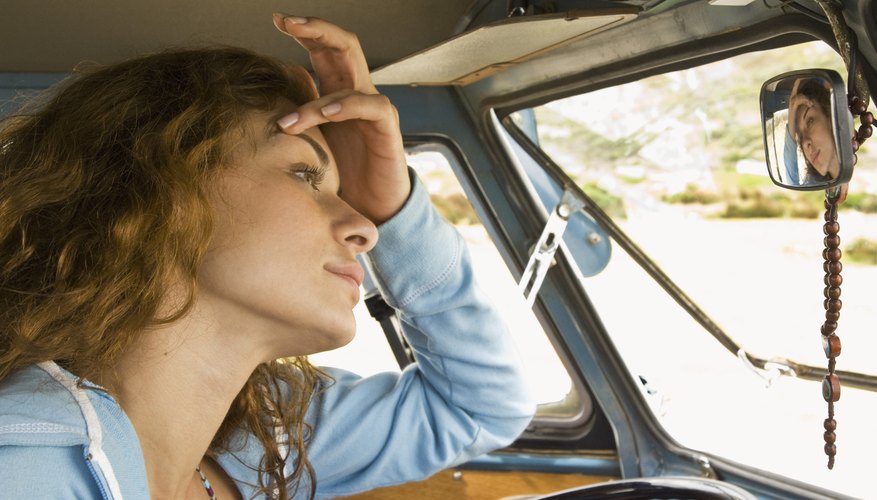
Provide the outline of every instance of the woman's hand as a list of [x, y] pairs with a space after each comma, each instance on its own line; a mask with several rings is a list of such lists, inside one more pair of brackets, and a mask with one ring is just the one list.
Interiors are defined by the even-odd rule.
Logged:
[[789, 106], [787, 128], [793, 139], [798, 143], [798, 121], [807, 109], [813, 106], [813, 101], [804, 95], [798, 93], [799, 86], [803, 80], [799, 78], [794, 82], [789, 102]]
[[358, 40], [355, 35], [321, 19], [304, 18], [274, 14], [275, 27], [299, 42], [308, 52], [319, 83], [320, 98], [302, 106], [296, 112], [280, 120], [279, 124], [286, 133], [296, 134], [319, 124], [338, 166], [341, 183], [341, 197], [377, 225], [397, 214], [407, 199], [411, 189], [397, 111], [385, 96], [378, 93], [370, 78], [367, 64]]

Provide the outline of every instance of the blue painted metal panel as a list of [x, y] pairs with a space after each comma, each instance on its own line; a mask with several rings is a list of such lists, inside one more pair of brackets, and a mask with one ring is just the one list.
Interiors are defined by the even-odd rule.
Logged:
[[6, 116], [18, 110], [25, 101], [50, 87], [65, 77], [66, 73], [0, 73], [0, 117]]

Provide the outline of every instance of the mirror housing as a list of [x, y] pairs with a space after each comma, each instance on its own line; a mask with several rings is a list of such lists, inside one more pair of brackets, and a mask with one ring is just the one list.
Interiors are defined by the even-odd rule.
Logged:
[[851, 179], [853, 168], [853, 119], [846, 102], [846, 88], [842, 79], [836, 71], [824, 69], [810, 69], [781, 74], [768, 80], [762, 87], [760, 95], [761, 115], [766, 158], [769, 175], [774, 183], [785, 188], [797, 190], [823, 190], [846, 183]]

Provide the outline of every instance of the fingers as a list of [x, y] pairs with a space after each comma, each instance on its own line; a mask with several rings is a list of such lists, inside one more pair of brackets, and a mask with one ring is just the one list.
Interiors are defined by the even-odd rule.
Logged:
[[847, 196], [849, 188], [849, 184], [842, 184], [841, 186], [840, 184], [840, 189], [837, 201], [835, 203], [840, 204], [844, 202]]
[[315, 73], [320, 81], [321, 93], [326, 94], [350, 88], [365, 93], [375, 93], [376, 90], [370, 79], [368, 66], [356, 35], [322, 19], [301, 17], [278, 14], [274, 14], [273, 21], [278, 30], [292, 37], [308, 51]]
[[365, 94], [350, 90], [346, 90], [328, 95], [304, 105], [299, 108], [293, 113], [278, 120], [278, 125], [286, 134], [296, 134], [313, 127], [330, 122], [339, 122], [353, 120], [363, 120], [372, 124], [372, 131], [390, 137], [398, 137], [399, 123], [397, 110], [385, 96], [378, 94]]

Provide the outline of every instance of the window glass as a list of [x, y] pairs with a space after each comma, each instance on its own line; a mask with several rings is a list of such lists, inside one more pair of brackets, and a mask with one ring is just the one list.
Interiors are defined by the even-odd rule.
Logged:
[[[821, 367], [826, 365], [819, 328], [823, 321], [823, 193], [788, 191], [772, 185], [765, 164], [758, 103], [760, 86], [767, 78], [794, 69], [824, 67], [846, 74], [839, 56], [821, 41], [754, 53], [548, 103], [535, 109], [539, 143], [691, 298], [748, 352], [765, 359], [784, 358]], [[584, 281], [585, 289], [634, 378], [645, 380], [644, 396], [667, 431], [682, 444], [851, 495], [866, 496], [874, 490], [867, 467], [877, 443], [872, 423], [877, 403], [877, 393], [845, 388], [836, 406], [838, 455], [834, 471], [826, 470], [822, 423], [827, 411], [819, 383], [783, 377], [769, 383], [726, 350], [676, 304], [635, 262], [616, 246], [607, 270]], [[861, 149], [849, 196], [839, 215], [843, 253], [843, 307], [838, 330], [845, 351], [838, 359], [838, 369], [875, 373], [877, 298], [877, 154], [872, 140]]]
[[[455, 161], [450, 151], [439, 145], [429, 145], [410, 150], [407, 156], [408, 164], [417, 171], [438, 211], [459, 230], [466, 242], [472, 257], [477, 283], [501, 311], [522, 356], [532, 389], [540, 404], [546, 405], [562, 401], [571, 391], [571, 380], [531, 309], [526, 304], [517, 289], [517, 285], [466, 196], [451, 168], [450, 161]], [[315, 363], [344, 367], [364, 375], [386, 370], [399, 369], [380, 327], [368, 314], [362, 302], [354, 309], [359, 330], [352, 344], [337, 350], [310, 356]]]

